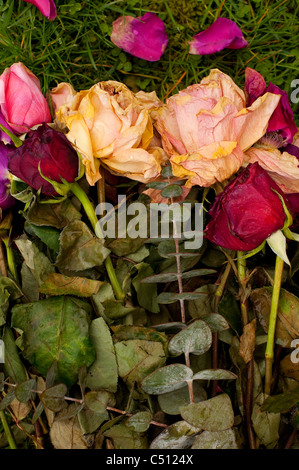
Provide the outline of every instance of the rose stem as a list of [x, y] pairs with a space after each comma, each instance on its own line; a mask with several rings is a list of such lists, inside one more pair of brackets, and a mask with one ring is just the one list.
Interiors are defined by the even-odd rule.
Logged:
[[[225, 270], [221, 277], [221, 280], [219, 284], [215, 293], [214, 300], [214, 310], [217, 314], [217, 309], [222, 296], [227, 281], [231, 270], [231, 264], [227, 263]], [[217, 370], [218, 364], [218, 332], [213, 332], [212, 335], [212, 368]], [[211, 397], [215, 397], [216, 393], [218, 382], [217, 380], [212, 381]]]
[[272, 366], [274, 354], [274, 348], [275, 332], [277, 315], [278, 311], [278, 307], [280, 292], [281, 283], [284, 265], [284, 261], [278, 256], [276, 256], [275, 272], [274, 277], [270, 315], [269, 321], [267, 342], [265, 354], [265, 394], [270, 395], [271, 391], [272, 377]]
[[0, 417], [3, 427], [8, 443], [11, 449], [16, 449], [18, 448], [16, 444], [15, 439], [8, 424], [4, 411], [0, 411]]
[[[95, 231], [98, 220], [97, 216], [96, 216], [94, 208], [85, 192], [79, 185], [76, 181], [71, 187], [71, 190], [75, 196], [79, 199], [92, 225], [94, 231]], [[124, 294], [121, 288], [114, 269], [110, 256], [105, 259], [105, 265], [107, 272], [108, 276], [110, 280], [115, 293], [116, 298], [119, 300], [124, 300]]]
[[[250, 449], [256, 449], [255, 438], [252, 426], [251, 419], [252, 410], [253, 390], [253, 385], [254, 363], [252, 358], [247, 365], [247, 379], [245, 399], [245, 414], [247, 430], [248, 438]], [[247, 282], [246, 271], [246, 260], [244, 257], [244, 252], [238, 250], [237, 255], [237, 264], [239, 281], [242, 289], [240, 303], [241, 301], [241, 309], [243, 328], [249, 321], [246, 296], [246, 291], [245, 291]]]

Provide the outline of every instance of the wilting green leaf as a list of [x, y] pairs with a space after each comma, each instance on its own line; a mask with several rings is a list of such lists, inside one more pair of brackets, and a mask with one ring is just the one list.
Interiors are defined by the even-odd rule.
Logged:
[[5, 347], [5, 356], [4, 369], [6, 376], [11, 378], [15, 383], [21, 383], [27, 379], [26, 370], [20, 358], [12, 330], [6, 325], [4, 328], [2, 339], [4, 343]]
[[281, 376], [290, 378], [295, 379], [298, 383], [299, 381], [299, 371], [298, 362], [296, 362], [296, 360], [298, 353], [298, 348], [297, 351], [295, 350], [291, 353], [285, 356], [280, 362], [280, 372]]
[[58, 252], [59, 248], [59, 241], [60, 231], [54, 227], [49, 226], [49, 227], [44, 226], [40, 226], [28, 223], [28, 225], [32, 232], [46, 245], [56, 253]]
[[79, 220], [82, 216], [80, 212], [74, 206], [69, 198], [57, 204], [46, 204], [36, 203], [29, 209], [28, 214], [28, 220], [33, 224], [39, 226], [49, 226], [54, 227], [58, 229], [62, 229], [70, 222], [74, 220]]
[[166, 354], [167, 352], [168, 339], [165, 333], [160, 332], [153, 328], [147, 327], [136, 326], [126, 325], [118, 325], [114, 326], [110, 326], [113, 332], [113, 338], [114, 342], [137, 339], [142, 340], [153, 341], [157, 341], [161, 342], [163, 346]]
[[168, 348], [170, 354], [177, 356], [183, 353], [192, 353], [196, 355], [202, 354], [209, 350], [211, 346], [212, 342], [212, 334], [210, 329], [206, 322], [202, 320], [196, 320], [171, 338]]
[[89, 369], [88, 372], [86, 384], [91, 390], [97, 390], [104, 389], [116, 393], [118, 380], [118, 372], [115, 352], [109, 328], [103, 318], [98, 318], [93, 320], [90, 327], [90, 336], [95, 348], [96, 354], [96, 359]]
[[[172, 273], [168, 273], [158, 274], [151, 276], [145, 278], [140, 281], [143, 283], [149, 283], [170, 282], [176, 281], [178, 280], [178, 276], [177, 272]], [[217, 271], [210, 269], [198, 269], [196, 270], [192, 270], [181, 274], [180, 278], [185, 279], [203, 276], [215, 273]]]
[[128, 427], [127, 427], [125, 423], [120, 424], [116, 425], [104, 432], [104, 436], [111, 438], [115, 449], [148, 449], [147, 439], [143, 434], [137, 433]]
[[152, 417], [151, 413], [147, 411], [140, 411], [142, 412], [138, 412], [126, 420], [126, 425], [130, 428], [134, 430], [136, 432], [145, 432], [149, 428]]
[[73, 403], [66, 408], [61, 411], [55, 418], [54, 422], [50, 428], [50, 437], [52, 446], [56, 449], [87, 449], [88, 447], [86, 440], [83, 435], [81, 428], [79, 425], [78, 417], [76, 414], [69, 418], [64, 419], [64, 416], [69, 416], [73, 414], [72, 411], [73, 408], [77, 409], [78, 405]]
[[171, 184], [167, 186], [161, 191], [161, 196], [164, 198], [170, 198], [175, 197], [173, 198], [179, 197], [182, 193], [182, 187], [178, 185], [172, 184]]
[[28, 301], [33, 302], [38, 301], [39, 299], [39, 287], [35, 278], [32, 272], [24, 261], [22, 264], [21, 272], [22, 286], [22, 290]]
[[273, 413], [285, 413], [292, 409], [299, 401], [299, 386], [297, 389], [287, 392], [272, 396], [267, 397], [261, 407], [261, 411], [267, 411]]
[[206, 431], [202, 432], [195, 440], [191, 448], [194, 449], [238, 449], [238, 445], [237, 445], [235, 433], [233, 429], [228, 429], [223, 431], [213, 431], [215, 432]]
[[24, 238], [18, 238], [15, 242], [22, 255], [27, 266], [31, 271], [36, 281], [39, 286], [43, 283], [43, 281], [49, 274], [54, 272], [55, 270], [49, 259], [45, 254], [38, 250], [35, 244], [29, 240]]
[[182, 388], [188, 380], [192, 379], [193, 371], [188, 367], [183, 364], [172, 364], [167, 366], [159, 368], [150, 374], [142, 381], [141, 386], [144, 391], [150, 394], [158, 395]]
[[205, 369], [207, 370], [202, 370], [194, 374], [193, 379], [194, 380], [228, 380], [237, 379], [237, 375], [236, 375], [230, 371], [222, 369]]
[[263, 445], [267, 446], [274, 443], [279, 439], [280, 413], [270, 413], [265, 411], [261, 411], [261, 408], [265, 400], [266, 396], [262, 393], [256, 398], [256, 401], [253, 406], [252, 415], [252, 424], [255, 432], [258, 437]]
[[1, 411], [5, 410], [15, 398], [15, 391], [16, 390], [12, 389], [8, 391], [8, 392], [5, 396], [0, 402], [0, 411]]
[[32, 397], [33, 393], [33, 391], [36, 387], [36, 379], [30, 379], [23, 382], [19, 383], [15, 389], [15, 393], [16, 397], [20, 402], [25, 403]]
[[0, 326], [5, 325], [6, 316], [9, 306], [9, 301], [13, 301], [21, 297], [23, 294], [21, 290], [13, 280], [7, 277], [2, 276], [0, 279]]
[[[276, 341], [279, 344], [284, 347], [290, 347], [292, 340], [299, 337], [299, 318], [298, 314], [299, 306], [299, 298], [284, 289], [280, 289], [280, 294], [278, 308], [278, 313], [275, 333]], [[254, 309], [264, 330], [267, 332], [268, 328], [271, 305], [272, 297], [272, 287], [264, 287], [253, 291], [252, 292], [250, 298], [252, 300]]]
[[154, 370], [164, 365], [166, 358], [163, 346], [160, 342], [141, 340], [129, 340], [116, 343], [115, 348], [119, 374], [127, 383], [132, 385], [134, 381], [138, 383]]
[[134, 239], [128, 236], [124, 238], [118, 238], [106, 244], [111, 252], [120, 257], [130, 255], [128, 254], [133, 253], [141, 248], [144, 244], [146, 240], [139, 237], [138, 237]]
[[[158, 396], [158, 401], [161, 409], [166, 413], [172, 415], [179, 415], [180, 411], [179, 410], [181, 406], [186, 405], [190, 403], [190, 398], [189, 389], [187, 385], [179, 389], [166, 393], [162, 394]], [[203, 401], [207, 399], [207, 394], [204, 388], [197, 382], [193, 382], [193, 386], [194, 402], [197, 403]]]
[[151, 312], [155, 313], [159, 313], [160, 310], [157, 301], [157, 286], [154, 284], [142, 284], [141, 281], [145, 278], [152, 275], [154, 272], [150, 265], [146, 263], [141, 263], [134, 268], [137, 268], [138, 272], [137, 276], [135, 276], [132, 282], [135, 289], [137, 293], [138, 304]]
[[181, 407], [180, 411], [183, 418], [191, 425], [207, 431], [223, 431], [232, 427], [234, 423], [234, 414], [230, 398], [227, 394], [223, 393], [208, 400], [198, 403], [193, 403]]
[[74, 220], [67, 225], [62, 231], [60, 237], [60, 247], [56, 262], [58, 269], [62, 271], [67, 270], [75, 272], [102, 265], [105, 259], [109, 255], [109, 250], [104, 245], [104, 239], [97, 238], [91, 231], [86, 224], [79, 220]]
[[198, 428], [191, 426], [188, 422], [184, 421], [177, 421], [159, 434], [152, 442], [149, 449], [186, 449], [190, 447], [194, 441], [196, 435], [199, 431]]
[[69, 277], [59, 273], [50, 273], [44, 280], [42, 284], [39, 289], [39, 292], [44, 294], [51, 295], [73, 295], [81, 297], [89, 297], [97, 293], [102, 283], [98, 281], [82, 277]]
[[60, 383], [50, 387], [43, 391], [40, 395], [40, 399], [43, 404], [49, 409], [55, 412], [59, 412], [68, 405], [63, 397], [67, 394], [67, 389], [66, 384]]
[[237, 301], [234, 295], [228, 291], [224, 293], [224, 294], [218, 306], [218, 313], [222, 315], [227, 321], [233, 330], [241, 336], [243, 328], [242, 325], [241, 315]]
[[37, 302], [19, 305], [12, 308], [12, 326], [23, 331], [23, 343], [24, 349], [22, 352], [24, 356], [41, 374], [45, 376], [52, 362], [56, 360], [58, 365], [58, 378], [68, 385], [72, 385], [77, 379], [77, 373], [82, 365], [90, 366], [95, 358], [95, 352], [89, 336], [89, 316], [90, 306], [79, 299], [69, 297], [57, 296]]

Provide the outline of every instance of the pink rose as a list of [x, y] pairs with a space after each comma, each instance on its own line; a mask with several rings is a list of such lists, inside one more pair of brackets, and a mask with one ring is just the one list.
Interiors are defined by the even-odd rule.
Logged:
[[40, 89], [40, 81], [23, 63], [15, 63], [10, 67], [5, 69], [0, 78], [0, 110], [10, 127], [18, 134], [25, 133], [32, 127], [38, 124], [51, 122], [51, 114], [47, 102]]
[[163, 147], [171, 161], [174, 176], [181, 178], [188, 178], [186, 185], [189, 187], [196, 184], [202, 186], [209, 186], [217, 182], [222, 182], [238, 171], [243, 162], [243, 153], [263, 136], [267, 128], [268, 122], [280, 99], [278, 95], [268, 93], [257, 99], [250, 107], [246, 108], [246, 101], [244, 92], [237, 86], [229, 76], [215, 69], [198, 84], [192, 85], [167, 100], [166, 104], [152, 113], [156, 128], [161, 135]]

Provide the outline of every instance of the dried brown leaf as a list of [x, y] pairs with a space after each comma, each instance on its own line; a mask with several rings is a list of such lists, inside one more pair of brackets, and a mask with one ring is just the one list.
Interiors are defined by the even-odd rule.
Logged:
[[253, 357], [253, 355], [255, 347], [255, 339], [256, 323], [256, 319], [255, 319], [251, 321], [251, 322], [244, 326], [243, 333], [240, 338], [240, 344], [239, 353], [242, 358], [243, 358], [245, 363], [247, 364]]

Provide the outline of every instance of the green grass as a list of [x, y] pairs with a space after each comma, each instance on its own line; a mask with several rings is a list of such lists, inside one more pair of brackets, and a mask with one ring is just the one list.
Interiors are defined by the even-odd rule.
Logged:
[[[299, 25], [299, 6], [296, 0], [263, 1], [255, 0], [240, 1], [226, 0], [207, 1], [197, 0], [130, 0], [126, 1], [120, 0], [88, 0], [81, 2], [66, 0], [56, 0], [58, 16], [54, 22], [50, 22], [41, 15], [37, 8], [21, 0], [0, 0], [0, 55], [1, 71], [15, 62], [21, 61], [39, 77], [44, 93], [62, 81], [70, 82], [77, 90], [88, 88], [98, 81], [113, 79], [126, 83], [134, 92], [142, 88], [147, 91], [156, 90], [161, 99], [193, 83], [199, 82], [211, 69], [216, 67], [227, 73], [242, 87], [244, 83], [244, 70], [247, 65], [256, 69], [265, 76], [267, 82], [271, 81], [290, 93], [292, 80], [299, 77], [299, 49], [298, 45]], [[153, 11], [165, 22], [169, 41], [168, 46], [160, 61], [152, 63], [136, 58], [120, 50], [110, 42], [111, 22], [121, 15], [141, 16], [147, 11]], [[188, 42], [194, 34], [208, 27], [219, 16], [229, 17], [238, 24], [249, 43], [249, 48], [238, 50], [225, 50], [219, 53], [207, 56], [194, 56], [188, 54]], [[298, 119], [298, 105], [292, 105]]]

